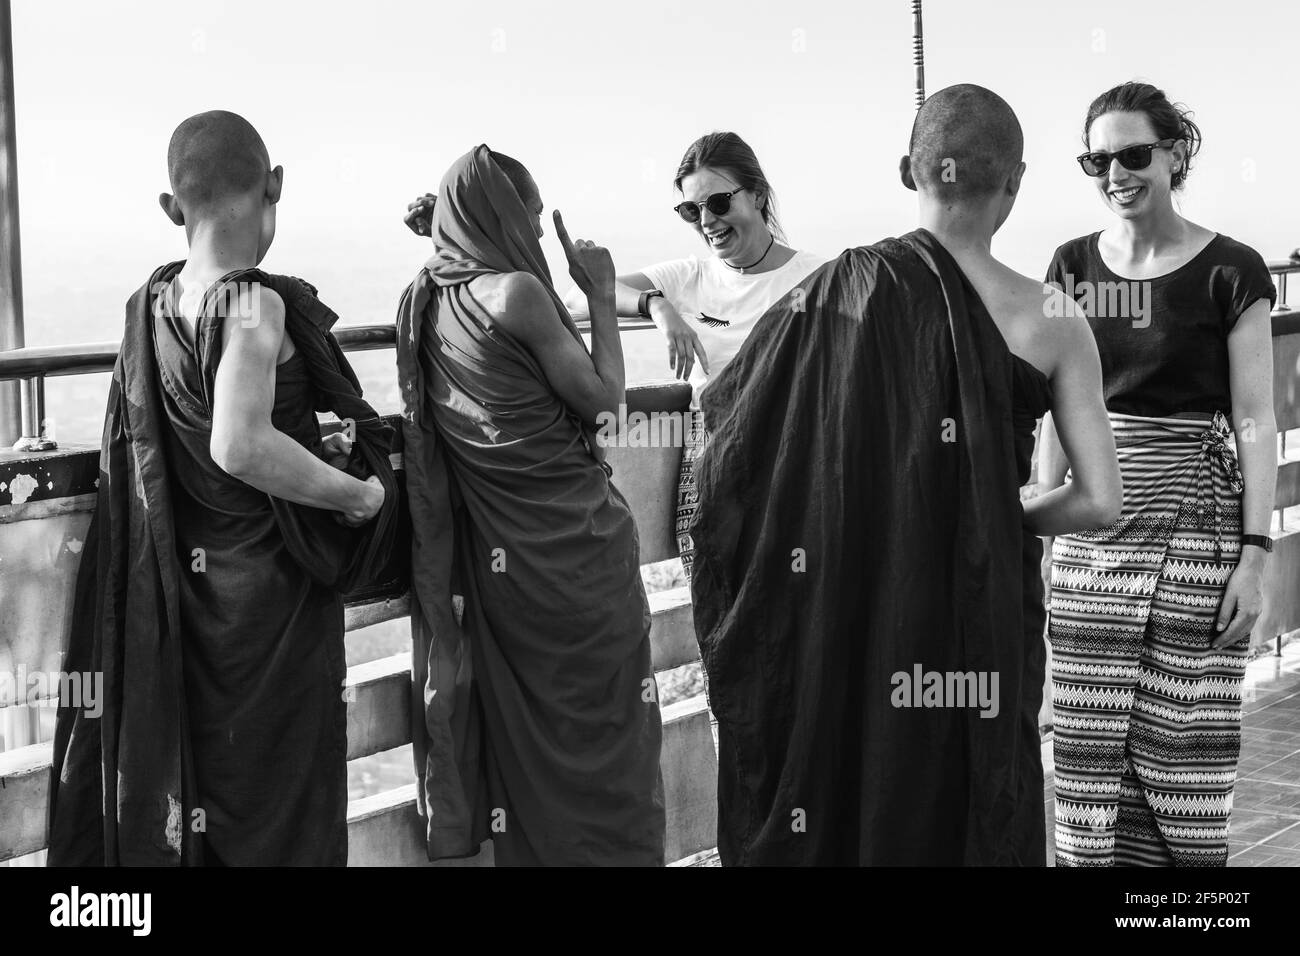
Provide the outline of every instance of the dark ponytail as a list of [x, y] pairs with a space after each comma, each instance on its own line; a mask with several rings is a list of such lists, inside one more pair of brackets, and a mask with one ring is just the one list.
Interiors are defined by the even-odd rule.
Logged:
[[1085, 148], [1090, 148], [1089, 135], [1092, 124], [1099, 117], [1110, 112], [1132, 112], [1146, 115], [1154, 130], [1157, 139], [1172, 139], [1184, 141], [1187, 148], [1186, 157], [1182, 165], [1172, 176], [1171, 187], [1175, 191], [1183, 187], [1191, 164], [1191, 160], [1199, 151], [1203, 139], [1200, 130], [1190, 117], [1190, 112], [1185, 106], [1171, 102], [1163, 91], [1148, 83], [1126, 82], [1110, 89], [1096, 98], [1089, 107], [1085, 122], [1083, 136]]

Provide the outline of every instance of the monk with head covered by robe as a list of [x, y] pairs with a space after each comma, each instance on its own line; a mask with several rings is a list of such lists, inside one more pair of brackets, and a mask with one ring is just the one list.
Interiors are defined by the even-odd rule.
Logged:
[[416, 232], [432, 236], [435, 249], [404, 297], [397, 317], [398, 365], [404, 404], [405, 459], [411, 508], [414, 662], [419, 701], [415, 747], [430, 858], [471, 855], [490, 836], [497, 865], [661, 865], [664, 857], [664, 806], [659, 767], [662, 728], [650, 649], [650, 613], [642, 581], [636, 525], [594, 433], [598, 423], [625, 403], [624, 369], [615, 308], [615, 273], [609, 251], [587, 240], [571, 240], [557, 211], [553, 218], [573, 279], [588, 300], [593, 342], [589, 353], [554, 286], [539, 240], [543, 237], [541, 193], [525, 166], [481, 145], [456, 161], [443, 178], [431, 215]]

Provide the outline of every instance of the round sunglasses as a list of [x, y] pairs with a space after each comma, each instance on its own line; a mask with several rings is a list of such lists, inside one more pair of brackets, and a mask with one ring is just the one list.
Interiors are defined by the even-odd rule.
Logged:
[[685, 222], [695, 224], [701, 219], [701, 208], [707, 208], [709, 212], [715, 216], [722, 216], [727, 214], [731, 208], [733, 196], [740, 192], [745, 191], [745, 187], [739, 187], [733, 191], [716, 193], [709, 196], [702, 203], [691, 201], [683, 201], [672, 208]]
[[1095, 151], [1082, 154], [1076, 158], [1084, 173], [1091, 177], [1100, 177], [1108, 173], [1112, 160], [1118, 160], [1124, 168], [1133, 171], [1145, 169], [1150, 166], [1153, 148], [1170, 148], [1178, 139], [1164, 139], [1155, 143], [1130, 146], [1112, 153], [1101, 151]]

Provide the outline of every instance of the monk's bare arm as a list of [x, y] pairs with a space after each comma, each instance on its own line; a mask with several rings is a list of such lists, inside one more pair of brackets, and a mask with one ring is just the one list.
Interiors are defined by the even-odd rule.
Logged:
[[222, 356], [215, 379], [210, 449], [214, 462], [227, 473], [269, 495], [297, 503], [337, 511], [353, 522], [369, 520], [382, 504], [384, 493], [377, 480], [363, 482], [324, 462], [292, 438], [274, 428], [271, 418], [275, 395], [276, 367], [284, 337], [285, 314], [282, 299], [272, 290], [256, 287], [244, 291], [236, 314], [224, 319]]
[[[617, 351], [617, 368], [608, 350], [601, 354], [596, 321], [593, 316], [593, 354], [589, 355], [583, 346], [561, 322], [552, 299], [540, 281], [529, 273], [513, 273], [502, 280], [502, 295], [493, 314], [505, 329], [522, 343], [539, 363], [548, 383], [565, 404], [587, 423], [594, 424], [602, 412], [617, 412], [618, 405], [624, 401], [624, 376], [621, 348]], [[602, 305], [593, 303], [598, 310], [603, 308], [610, 323], [616, 322], [610, 301]], [[604, 375], [598, 370], [603, 357], [606, 367]], [[611, 331], [617, 337], [617, 327]]]
[[[1122, 485], [1112, 433], [1103, 400], [1101, 367], [1093, 333], [1072, 301], [1067, 301], [1062, 318], [1049, 320], [1053, 325], [1043, 333], [1052, 336], [1055, 361], [1050, 376], [1053, 394], [1052, 423], [1062, 457], [1058, 460], [1040, 461], [1040, 472], [1046, 468], [1063, 476], [1066, 465], [1072, 469], [1072, 482], [1055, 487], [1024, 503], [1026, 524], [1038, 535], [1048, 536], [1086, 530], [1108, 524], [1119, 517], [1122, 504]], [[1039, 476], [1052, 481], [1053, 474]], [[1044, 435], [1050, 424], [1044, 421]]]

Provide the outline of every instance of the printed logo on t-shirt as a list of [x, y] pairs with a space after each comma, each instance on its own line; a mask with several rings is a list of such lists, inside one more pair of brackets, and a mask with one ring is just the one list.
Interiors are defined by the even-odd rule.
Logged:
[[701, 312], [699, 316], [700, 321], [709, 326], [715, 328], [720, 328], [729, 327], [731, 321], [716, 318]]

